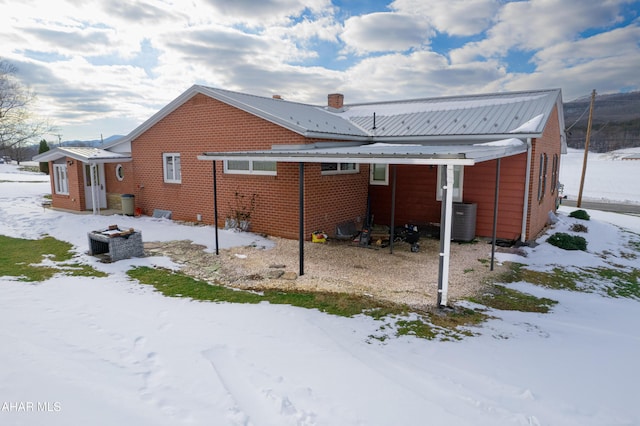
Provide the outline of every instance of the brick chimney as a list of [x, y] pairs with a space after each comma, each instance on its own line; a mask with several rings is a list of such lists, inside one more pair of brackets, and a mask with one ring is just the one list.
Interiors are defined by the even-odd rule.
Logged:
[[335, 93], [333, 94], [329, 94], [328, 97], [328, 106], [332, 108], [339, 109], [343, 107], [344, 95], [339, 93]]

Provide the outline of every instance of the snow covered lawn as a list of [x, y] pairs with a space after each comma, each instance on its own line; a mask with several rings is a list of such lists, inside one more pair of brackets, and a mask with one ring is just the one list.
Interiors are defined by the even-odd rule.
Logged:
[[[50, 187], [45, 177], [16, 172], [15, 166], [0, 165], [0, 234], [23, 238], [38, 238], [45, 233], [73, 244], [83, 261], [110, 275], [106, 278], [57, 276], [41, 283], [27, 283], [0, 276], [0, 424], [41, 425], [371, 425], [640, 425], [637, 385], [640, 378], [640, 299], [607, 297], [601, 292], [575, 292], [549, 289], [521, 282], [509, 287], [559, 301], [549, 314], [493, 311], [494, 318], [475, 331], [481, 334], [456, 342], [440, 342], [404, 337], [379, 341], [368, 337], [378, 330], [380, 323], [368, 317], [342, 318], [300, 308], [269, 304], [247, 305], [202, 302], [164, 296], [128, 278], [125, 271], [134, 266], [174, 266], [167, 258], [153, 257], [102, 264], [85, 255], [88, 230], [103, 228], [115, 221], [113, 217], [83, 216], [43, 209], [39, 203]], [[503, 260], [517, 260], [536, 270], [549, 271], [553, 264], [576, 267], [609, 265], [602, 254], [621, 268], [639, 268], [640, 217], [589, 211], [588, 252], [567, 252], [545, 243], [527, 250], [527, 258], [500, 255]], [[213, 231], [208, 227], [185, 226], [158, 219], [117, 217], [118, 225], [141, 229], [145, 240], [189, 239], [213, 248]], [[220, 240], [222, 244], [267, 243], [251, 233], [231, 233]], [[573, 221], [564, 207], [555, 231], [566, 231]]]

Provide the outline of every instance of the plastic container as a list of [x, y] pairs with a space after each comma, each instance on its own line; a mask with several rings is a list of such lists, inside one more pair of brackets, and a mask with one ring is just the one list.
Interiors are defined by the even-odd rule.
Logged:
[[135, 202], [135, 198], [133, 194], [122, 194], [121, 197], [122, 211], [124, 215], [133, 216], [134, 216], [135, 208], [134, 209]]

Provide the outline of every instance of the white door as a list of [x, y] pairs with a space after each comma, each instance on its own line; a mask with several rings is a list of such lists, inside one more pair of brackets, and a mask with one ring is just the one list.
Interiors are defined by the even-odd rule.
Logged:
[[[94, 210], [100, 208], [107, 208], [104, 172], [104, 164], [90, 164], [84, 163], [84, 170], [85, 194], [85, 208], [88, 210]], [[93, 181], [91, 177], [91, 171], [93, 171]], [[94, 208], [94, 200], [96, 200], [95, 205], [95, 209]]]

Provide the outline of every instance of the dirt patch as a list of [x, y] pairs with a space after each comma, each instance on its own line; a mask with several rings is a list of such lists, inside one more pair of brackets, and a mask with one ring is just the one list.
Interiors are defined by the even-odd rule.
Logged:
[[[299, 241], [270, 237], [274, 244], [274, 248], [250, 247], [237, 247], [221, 250], [219, 256], [204, 251], [205, 247], [186, 241], [178, 241], [145, 243], [145, 251], [149, 254], [159, 254], [168, 256], [175, 262], [181, 264], [184, 273], [197, 278], [231, 287], [255, 290], [271, 289], [344, 292], [370, 295], [376, 298], [406, 304], [413, 307], [422, 308], [435, 305], [437, 300], [439, 257], [439, 241], [431, 238], [420, 239], [420, 252], [411, 252], [409, 243], [397, 243], [394, 247], [394, 253], [390, 254], [389, 248], [362, 248], [350, 242], [332, 241], [323, 244], [306, 242], [304, 246], [304, 275], [299, 276]], [[494, 271], [489, 270], [491, 247], [485, 240], [462, 244], [452, 243], [451, 248], [448, 301], [462, 299], [482, 292], [487, 279], [504, 271], [505, 267], [495, 262]]]

